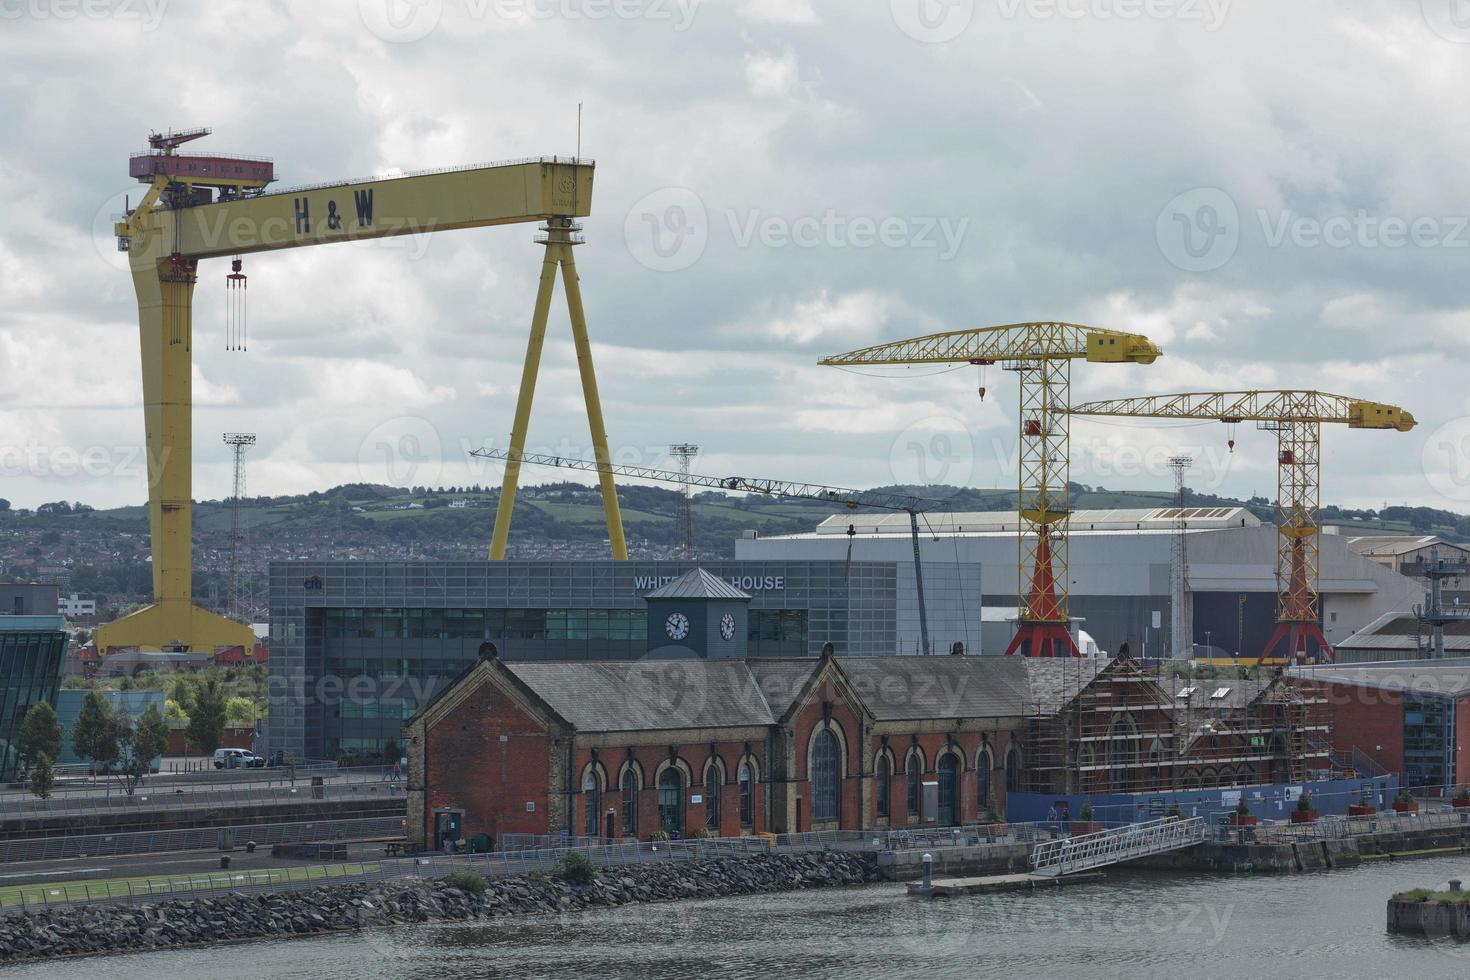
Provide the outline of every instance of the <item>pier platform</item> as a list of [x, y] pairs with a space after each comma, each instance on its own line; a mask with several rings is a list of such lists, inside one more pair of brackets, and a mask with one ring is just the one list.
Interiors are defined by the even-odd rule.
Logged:
[[924, 897], [950, 897], [973, 894], [1057, 887], [1102, 879], [1105, 875], [1101, 872], [1083, 872], [1064, 876], [1018, 873], [972, 877], [962, 877], [934, 879], [927, 888], [920, 882], [911, 882], [906, 886], [909, 896]]

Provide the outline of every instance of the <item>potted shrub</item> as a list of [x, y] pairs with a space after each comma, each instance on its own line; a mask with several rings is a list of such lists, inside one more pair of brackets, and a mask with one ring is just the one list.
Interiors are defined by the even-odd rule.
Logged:
[[1415, 797], [1407, 788], [1399, 790], [1392, 805], [1393, 811], [1401, 813], [1414, 813], [1418, 811], [1419, 807]]
[[1234, 826], [1255, 826], [1257, 822], [1257, 817], [1251, 814], [1243, 796], [1237, 803], [1229, 819], [1229, 823]]
[[1073, 835], [1092, 833], [1101, 830], [1101, 824], [1093, 820], [1094, 811], [1090, 800], [1083, 803], [1079, 813], [1079, 819], [1070, 822], [1070, 830]]
[[1356, 803], [1348, 805], [1348, 816], [1370, 816], [1376, 814], [1377, 810], [1373, 804], [1367, 790], [1361, 792]]
[[1452, 807], [1458, 809], [1470, 807], [1470, 786], [1462, 786], [1457, 790], [1452, 799]]
[[1296, 806], [1291, 814], [1291, 822], [1295, 824], [1316, 822], [1319, 816], [1308, 794], [1304, 793], [1298, 798]]
[[1176, 802], [1170, 806], [1166, 812], [1166, 818], [1171, 821], [1182, 820], [1184, 816], [1181, 809]]

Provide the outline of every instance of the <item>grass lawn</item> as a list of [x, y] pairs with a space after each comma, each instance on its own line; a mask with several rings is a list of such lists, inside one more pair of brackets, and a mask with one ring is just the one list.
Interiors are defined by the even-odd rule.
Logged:
[[0, 907], [7, 908], [16, 906], [130, 896], [153, 896], [161, 898], [183, 895], [194, 891], [345, 877], [354, 877], [378, 872], [380, 864], [348, 863], [302, 867], [232, 871], [221, 870], [177, 875], [105, 878], [0, 887]]

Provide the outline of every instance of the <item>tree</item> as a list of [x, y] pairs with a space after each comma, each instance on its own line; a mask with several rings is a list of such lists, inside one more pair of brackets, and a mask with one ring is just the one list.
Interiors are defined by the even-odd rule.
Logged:
[[236, 696], [228, 698], [226, 702], [226, 721], [228, 726], [237, 728], [250, 727], [255, 723], [255, 705], [249, 698]]
[[122, 779], [124, 790], [128, 795], [132, 795], [138, 783], [151, 769], [152, 760], [162, 755], [167, 746], [168, 728], [162, 713], [155, 704], [150, 703], [134, 724], [124, 711], [120, 717], [117, 729], [120, 741], [127, 738], [128, 758], [123, 768]]
[[58, 757], [62, 748], [63, 728], [55, 711], [49, 702], [41, 701], [32, 705], [24, 716], [19, 737], [18, 754], [23, 763], [36, 762], [43, 756], [53, 760]]
[[55, 781], [55, 776], [51, 758], [44, 754], [40, 754], [32, 764], [28, 776], [30, 791], [38, 798], [44, 800], [50, 797]]
[[226, 696], [217, 678], [210, 676], [195, 686], [187, 708], [189, 719], [187, 730], [188, 740], [203, 753], [213, 753], [221, 744], [226, 723]]
[[82, 707], [73, 726], [72, 733], [73, 746], [77, 756], [90, 761], [94, 767], [107, 771], [119, 761], [120, 752], [118, 743], [116, 721], [110, 704], [98, 692], [92, 691], [85, 695]]
[[165, 703], [165, 720], [170, 728], [183, 729], [187, 728], [189, 721], [189, 716], [179, 701], [169, 697]]

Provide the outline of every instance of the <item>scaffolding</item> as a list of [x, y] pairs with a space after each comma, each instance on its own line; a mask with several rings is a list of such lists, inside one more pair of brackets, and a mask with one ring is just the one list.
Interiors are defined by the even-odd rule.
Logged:
[[1333, 765], [1324, 746], [1332, 729], [1323, 715], [1326, 698], [1281, 676], [1270, 680], [1159, 678], [1129, 660], [1117, 660], [1100, 667], [1089, 661], [1034, 661], [1031, 670], [1051, 672], [1032, 687], [1046, 692], [1033, 698], [1025, 724], [1022, 791], [1060, 795], [1166, 792], [1309, 780], [1329, 776]]

